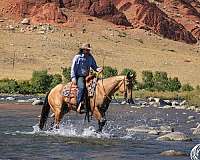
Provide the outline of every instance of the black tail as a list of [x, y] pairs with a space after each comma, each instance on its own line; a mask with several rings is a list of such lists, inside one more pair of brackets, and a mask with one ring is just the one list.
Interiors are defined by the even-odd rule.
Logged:
[[42, 110], [40, 118], [39, 127], [41, 130], [43, 129], [46, 121], [47, 121], [48, 115], [50, 111], [50, 106], [48, 102], [48, 96], [50, 92], [48, 92], [45, 98], [45, 99]]

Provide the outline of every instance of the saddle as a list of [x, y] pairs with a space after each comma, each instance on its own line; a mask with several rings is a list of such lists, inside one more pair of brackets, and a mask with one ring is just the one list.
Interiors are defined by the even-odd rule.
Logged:
[[[64, 86], [62, 95], [64, 96], [65, 100], [65, 102], [72, 105], [77, 106], [77, 95], [78, 89], [77, 85], [75, 85], [71, 82], [69, 83], [68, 84]], [[86, 86], [88, 95], [86, 96], [90, 97], [93, 97], [95, 94], [97, 82], [97, 78], [94, 76], [89, 76], [87, 77], [86, 78]]]

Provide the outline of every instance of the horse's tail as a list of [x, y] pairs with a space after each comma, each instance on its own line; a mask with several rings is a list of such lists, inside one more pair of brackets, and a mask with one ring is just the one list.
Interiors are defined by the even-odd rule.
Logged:
[[39, 128], [42, 130], [43, 129], [48, 117], [50, 110], [50, 106], [48, 100], [48, 96], [50, 92], [49, 91], [46, 95], [43, 106], [40, 118], [39, 124]]

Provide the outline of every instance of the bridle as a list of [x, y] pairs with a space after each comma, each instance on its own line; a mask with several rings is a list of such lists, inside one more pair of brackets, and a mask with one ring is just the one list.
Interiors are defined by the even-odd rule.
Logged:
[[[129, 80], [125, 77], [124, 78], [122, 81], [122, 83], [117, 87], [120, 88], [123, 84], [124, 88], [124, 89], [122, 93], [124, 94], [124, 98], [126, 98], [127, 92], [127, 85], [130, 83], [126, 84], [126, 81], [129, 82], [131, 81]], [[103, 78], [102, 80], [102, 87], [104, 92], [104, 96], [110, 100], [111, 102], [112, 98], [106, 93], [105, 88], [103, 84]]]

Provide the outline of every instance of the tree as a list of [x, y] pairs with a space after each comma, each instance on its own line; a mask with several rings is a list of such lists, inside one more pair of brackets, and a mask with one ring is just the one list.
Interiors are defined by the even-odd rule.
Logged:
[[32, 85], [30, 82], [31, 81], [26, 81], [28, 80], [24, 81], [20, 81], [18, 82], [19, 88], [18, 89], [18, 93], [23, 94], [33, 94], [34, 92]]
[[71, 67], [65, 67], [67, 68], [62, 68], [62, 75], [63, 75], [65, 79], [63, 80], [66, 82], [70, 82], [71, 80]]
[[61, 83], [62, 81], [62, 76], [59, 74], [55, 74], [54, 76], [53, 74], [53, 78], [50, 86], [52, 88]]
[[153, 74], [151, 71], [143, 71], [142, 73], [142, 77], [143, 85], [140, 86], [143, 86], [144, 89], [150, 90], [154, 87]]
[[0, 80], [0, 93], [12, 93], [10, 94], [15, 93], [16, 93], [18, 88], [18, 86], [17, 81], [16, 81], [12, 79], [2, 79], [4, 80]]
[[168, 83], [168, 77], [166, 72], [164, 72], [156, 71], [154, 75], [153, 74], [154, 87], [156, 90], [161, 91], [165, 91], [167, 87]]
[[53, 77], [52, 75], [48, 75], [47, 70], [42, 70], [44, 71], [34, 71], [32, 75], [31, 81], [34, 91], [34, 92], [39, 93], [43, 93], [47, 92], [50, 88], [50, 86], [52, 82]]
[[168, 80], [167, 89], [166, 87], [167, 90], [172, 92], [175, 91], [179, 91], [181, 87], [181, 83], [178, 79], [177, 77], [172, 78], [174, 79], [170, 78]]

